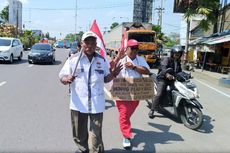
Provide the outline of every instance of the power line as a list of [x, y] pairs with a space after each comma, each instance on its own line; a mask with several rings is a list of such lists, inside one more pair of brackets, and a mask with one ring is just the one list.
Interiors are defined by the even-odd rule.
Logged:
[[[76, 8], [24, 8], [24, 10], [30, 10], [28, 9], [33, 10], [48, 11], [70, 11], [74, 10], [75, 12]], [[89, 9], [93, 10], [102, 9], [117, 8], [122, 7], [126, 7], [129, 5], [117, 5], [115, 6], [111, 6], [99, 7], [95, 7], [81, 8], [77, 8], [77, 10], [91, 10]]]
[[164, 24], [165, 24], [172, 27], [179, 28], [181, 26], [177, 26], [164, 22]]

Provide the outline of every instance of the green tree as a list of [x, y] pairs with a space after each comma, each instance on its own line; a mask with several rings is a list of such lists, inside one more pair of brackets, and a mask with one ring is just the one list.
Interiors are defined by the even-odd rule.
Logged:
[[217, 28], [218, 14], [220, 6], [220, 1], [218, 0], [195, 0], [190, 3], [188, 8], [184, 15], [184, 17], [187, 21], [187, 25], [186, 40], [186, 44], [185, 49], [186, 53], [188, 50], [189, 40], [189, 36], [190, 22], [194, 16], [198, 15], [202, 15], [203, 17], [198, 26], [202, 28], [205, 31], [209, 30], [211, 27], [211, 25], [214, 25], [213, 31], [214, 33], [217, 32]]
[[173, 45], [178, 44], [179, 44], [179, 34], [175, 33], [170, 33], [169, 36], [165, 36], [164, 38], [164, 42], [163, 45], [168, 48], [171, 48]]
[[7, 6], [1, 11], [0, 16], [1, 18], [7, 22], [8, 22], [9, 14], [9, 5]]
[[161, 28], [160, 25], [153, 25], [152, 28], [152, 30], [156, 32], [157, 34], [161, 32]]
[[[215, 25], [217, 23], [219, 8], [220, 8], [220, 4], [219, 0], [200, 0], [195, 4], [191, 4], [188, 8], [184, 15], [185, 18], [188, 22], [191, 21], [192, 18], [198, 14], [203, 16], [203, 18], [200, 22], [198, 26], [199, 26], [204, 30], [206, 31], [210, 29], [211, 25]], [[213, 30], [216, 31], [216, 29]], [[197, 6], [194, 6], [195, 5]]]
[[45, 38], [49, 39], [50, 38], [49, 33], [48, 31], [45, 35]]
[[25, 30], [22, 35], [22, 36], [19, 37], [19, 38], [21, 41], [23, 45], [25, 50], [27, 50], [28, 48], [32, 48], [31, 47], [35, 42], [36, 44], [35, 40], [35, 36], [34, 38], [33, 33], [31, 30]]
[[80, 42], [81, 40], [81, 38], [84, 32], [82, 31], [80, 31], [80, 32], [76, 34], [76, 35], [71, 33], [66, 35], [65, 39], [68, 40], [70, 40], [72, 42], [76, 40]]
[[110, 30], [111, 30], [120, 24], [116, 22], [112, 23], [112, 25], [110, 26]]

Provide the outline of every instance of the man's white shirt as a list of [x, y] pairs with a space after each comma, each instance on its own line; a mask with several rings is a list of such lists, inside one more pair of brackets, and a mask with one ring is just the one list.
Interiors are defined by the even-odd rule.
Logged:
[[[107, 63], [103, 57], [96, 53], [91, 62], [88, 60], [87, 56], [83, 53], [77, 66], [75, 74], [72, 74], [75, 76], [75, 80], [70, 84], [71, 91], [70, 102], [70, 109], [79, 111], [83, 113], [93, 113], [91, 114], [99, 113], [103, 112], [105, 109], [105, 102], [104, 89], [103, 91], [104, 85], [104, 77], [108, 75], [109, 73], [109, 68]], [[65, 63], [59, 74], [60, 79], [61, 78], [65, 75], [68, 75], [73, 73], [76, 66], [77, 61], [80, 55], [80, 52], [73, 57], [70, 57]]]

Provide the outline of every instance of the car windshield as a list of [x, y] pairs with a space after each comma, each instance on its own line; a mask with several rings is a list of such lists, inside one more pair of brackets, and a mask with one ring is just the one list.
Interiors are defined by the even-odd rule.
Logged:
[[151, 33], [147, 34], [145, 33], [141, 34], [143, 33], [130, 33], [129, 35], [129, 39], [134, 39], [138, 41], [139, 42], [154, 42], [154, 35]]
[[11, 42], [11, 40], [1, 39], [0, 40], [0, 46], [10, 46]]
[[42, 52], [47, 51], [51, 51], [51, 46], [47, 44], [34, 44], [36, 45], [32, 46], [32, 51], [33, 53], [35, 49], [37, 51], [35, 52], [40, 51]]

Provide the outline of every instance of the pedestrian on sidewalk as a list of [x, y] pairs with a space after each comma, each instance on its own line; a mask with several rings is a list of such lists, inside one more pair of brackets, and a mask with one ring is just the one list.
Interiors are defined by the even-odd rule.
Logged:
[[[102, 129], [103, 113], [105, 109], [105, 101], [104, 92], [103, 88], [105, 83], [109, 82], [118, 75], [121, 70], [121, 66], [119, 65], [115, 66], [110, 72], [107, 64], [104, 58], [96, 52], [96, 41], [97, 37], [93, 32], [89, 31], [84, 33], [82, 37], [82, 51], [70, 57], [65, 63], [59, 74], [60, 82], [65, 85], [70, 84], [71, 93], [70, 98], [71, 121], [72, 125], [73, 138], [80, 151], [86, 153], [104, 153], [104, 148], [102, 138]], [[89, 121], [89, 132], [88, 129], [88, 119]], [[92, 144], [90, 148], [88, 142]]]
[[[138, 44], [139, 44], [136, 40], [132, 39], [130, 39], [127, 44], [126, 56], [123, 55], [125, 54], [124, 50], [120, 50], [118, 54], [118, 55], [114, 61], [116, 63], [121, 63], [123, 66], [123, 68], [117, 77], [122, 78], [128, 77], [129, 78], [141, 78], [143, 73], [144, 74], [148, 74], [150, 73], [149, 68], [149, 66], [143, 57], [139, 56], [138, 55]], [[123, 147], [126, 149], [130, 149], [131, 145], [132, 134], [131, 127], [131, 122], [130, 120], [132, 115], [140, 102], [137, 100], [132, 101], [122, 100], [116, 100], [116, 105], [119, 112], [119, 119], [120, 129], [123, 136]]]

